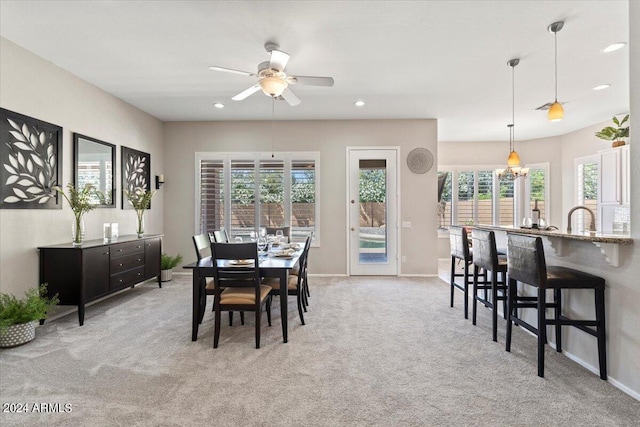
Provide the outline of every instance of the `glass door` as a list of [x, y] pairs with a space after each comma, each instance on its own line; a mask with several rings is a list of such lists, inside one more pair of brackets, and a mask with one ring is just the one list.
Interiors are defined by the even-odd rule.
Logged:
[[351, 149], [349, 153], [349, 268], [351, 275], [398, 275], [397, 239], [397, 223], [396, 166], [397, 150], [379, 150]]

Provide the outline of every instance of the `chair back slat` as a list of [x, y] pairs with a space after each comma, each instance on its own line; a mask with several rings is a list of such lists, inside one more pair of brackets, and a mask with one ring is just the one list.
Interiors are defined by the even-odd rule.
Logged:
[[473, 253], [473, 264], [488, 271], [497, 271], [498, 267], [498, 256], [495, 237], [495, 233], [493, 231], [474, 228], [472, 231]]
[[508, 273], [509, 279], [513, 279], [527, 284], [539, 287], [546, 287], [547, 279], [546, 265], [542, 241], [541, 237], [530, 236], [511, 233], [507, 233], [508, 241]]
[[458, 226], [450, 226], [450, 238], [451, 254], [453, 257], [461, 259], [466, 261], [470, 261], [471, 257], [469, 249], [469, 245], [467, 232], [468, 232], [467, 228]]
[[211, 255], [210, 250], [210, 240], [208, 234], [201, 234], [192, 236], [198, 262], [203, 258]]
[[223, 226], [222, 228], [213, 232], [214, 241], [217, 243], [229, 243], [229, 239], [228, 234], [225, 228]]

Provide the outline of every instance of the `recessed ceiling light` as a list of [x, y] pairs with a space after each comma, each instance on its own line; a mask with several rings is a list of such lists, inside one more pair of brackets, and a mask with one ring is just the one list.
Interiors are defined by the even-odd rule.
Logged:
[[213, 104], [214, 106], [215, 107], [221, 109], [225, 107], [224, 104], [217, 102]]
[[609, 88], [612, 85], [608, 84], [601, 84], [603, 85], [598, 85], [592, 89], [597, 91]]
[[354, 105], [358, 106], [356, 107], [361, 107], [365, 105], [365, 102], [361, 100], [357, 100], [359, 101], [354, 102]]
[[626, 42], [618, 42], [620, 43], [615, 43], [608, 46], [603, 50], [603, 52], [608, 53], [618, 50], [622, 48], [626, 45]]

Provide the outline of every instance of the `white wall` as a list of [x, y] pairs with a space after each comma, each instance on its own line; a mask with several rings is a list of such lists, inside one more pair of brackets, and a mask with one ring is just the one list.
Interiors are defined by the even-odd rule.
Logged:
[[[85, 216], [86, 239], [102, 238], [102, 222], [119, 222], [121, 235], [135, 233], [135, 214], [131, 211], [121, 211], [120, 206], [120, 147], [124, 146], [151, 153], [151, 173], [153, 177], [162, 170], [163, 158], [163, 129], [160, 121], [31, 53], [4, 38], [0, 38], [0, 107], [64, 127], [63, 128], [62, 168], [63, 187], [72, 180], [72, 133], [76, 132], [118, 145], [116, 170], [117, 208], [95, 209]], [[37, 286], [39, 279], [37, 246], [71, 242], [71, 226], [73, 215], [65, 201], [62, 210], [14, 209], [0, 209], [0, 291], [21, 296], [25, 290]], [[145, 219], [147, 231], [151, 233], [163, 233], [163, 195], [160, 191], [154, 198], [153, 207]]]
[[[437, 188], [436, 167], [423, 176], [410, 173], [406, 165], [407, 154], [414, 148], [425, 147], [437, 155], [436, 120], [346, 120], [342, 121], [277, 121], [276, 126], [277, 138], [276, 151], [320, 151], [321, 247], [311, 249], [309, 269], [313, 274], [345, 274], [347, 270], [346, 243], [346, 146], [399, 146], [401, 150], [401, 221], [412, 221], [412, 229], [401, 229], [401, 255], [407, 256], [407, 262], [402, 265], [402, 274], [437, 274], [436, 248], [428, 243], [436, 240], [437, 208]], [[187, 259], [195, 258], [191, 237], [195, 231], [195, 212], [194, 177], [195, 152], [271, 151], [271, 121], [255, 121], [250, 122], [201, 122], [165, 123], [165, 155], [167, 160], [165, 170], [165, 193], [166, 243], [168, 252], [181, 252]]]

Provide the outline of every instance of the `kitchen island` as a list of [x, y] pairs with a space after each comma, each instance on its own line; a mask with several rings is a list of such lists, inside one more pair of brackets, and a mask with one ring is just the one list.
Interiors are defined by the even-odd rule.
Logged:
[[[605, 257], [607, 263], [614, 267], [619, 267], [621, 262], [620, 253], [620, 246], [632, 245], [633, 241], [628, 234], [606, 234], [597, 232], [567, 233], [557, 230], [537, 229], [503, 226], [485, 225], [481, 224], [476, 227], [498, 231], [532, 235], [539, 235], [547, 238], [557, 257], [561, 257], [567, 255], [567, 248], [566, 241], [573, 241], [588, 242], [597, 246]], [[499, 246], [506, 246], [506, 240], [501, 239], [497, 234], [497, 240], [505, 243]]]

